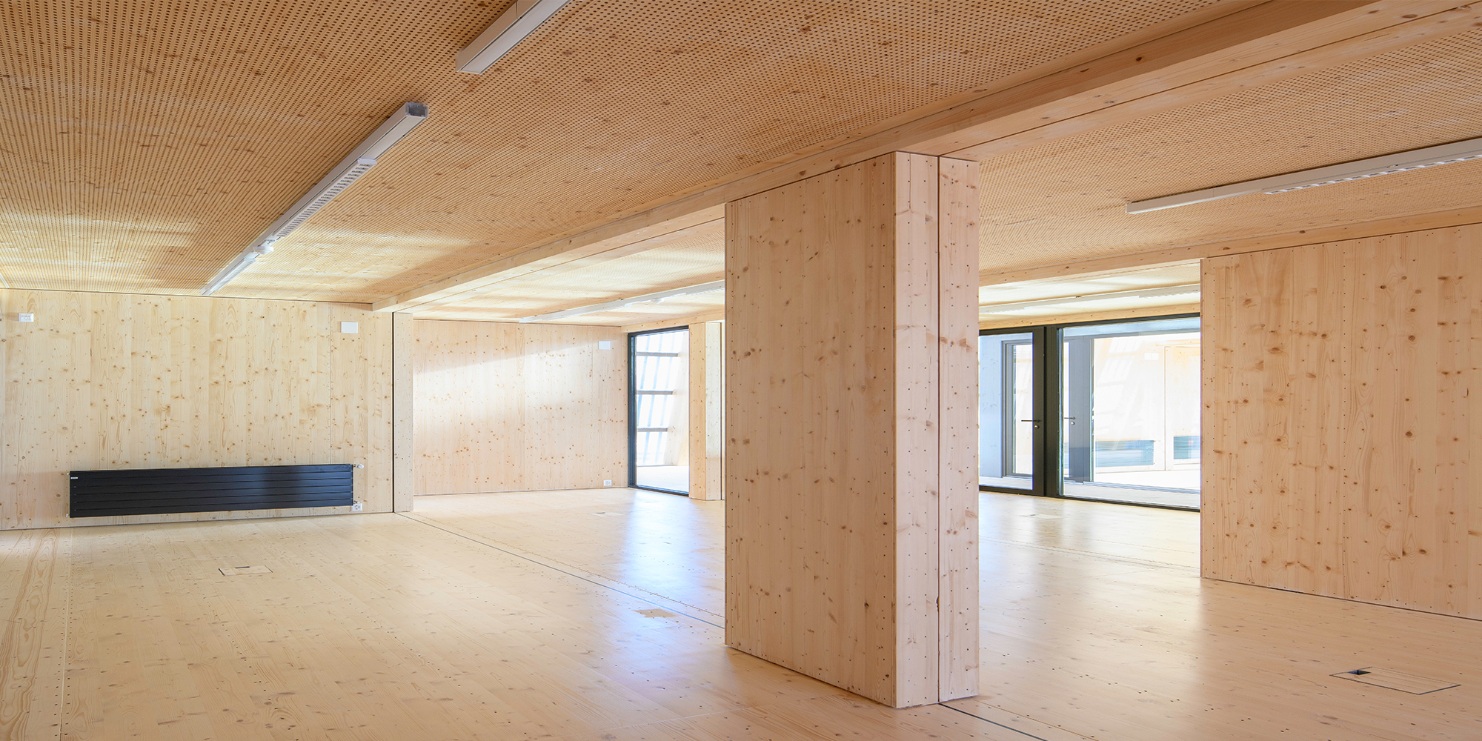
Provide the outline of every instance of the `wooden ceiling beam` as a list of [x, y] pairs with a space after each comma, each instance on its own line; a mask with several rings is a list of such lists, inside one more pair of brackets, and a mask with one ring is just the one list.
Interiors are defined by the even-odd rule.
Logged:
[[665, 243], [666, 236], [724, 219], [724, 204], [663, 218], [651, 214], [649, 218], [631, 217], [620, 226], [616, 223], [594, 229], [576, 236], [555, 240], [401, 294], [373, 303], [373, 310], [413, 312], [454, 302], [498, 283], [534, 273], [564, 267], [581, 260], [585, 266], [638, 253]]
[[[620, 311], [628, 305], [686, 295], [684, 291], [697, 292], [711, 292], [723, 290], [725, 275], [723, 271], [699, 276], [666, 286], [635, 293], [627, 292], [609, 297], [597, 302], [587, 301], [567, 304], [518, 320], [522, 322], [544, 322], [559, 321], [569, 315], [599, 314], [614, 311]], [[580, 314], [569, 314], [579, 310]]]
[[684, 316], [668, 318], [635, 324], [624, 325], [618, 328], [627, 333], [682, 327], [712, 321], [724, 321], [726, 313], [722, 310], [710, 310]]
[[1190, 260], [1379, 236], [1482, 223], [1482, 206], [1421, 214], [1248, 238], [1189, 245], [1081, 261], [1070, 264], [1059, 263], [1002, 270], [986, 270], [980, 273], [980, 285], [989, 286], [1023, 281], [1086, 276], [1184, 262]]
[[645, 238], [646, 230], [665, 229], [675, 222], [703, 223], [727, 202], [898, 150], [949, 155], [1111, 107], [1216, 78], [1225, 78], [1221, 85], [1238, 84], [1230, 79], [1237, 72], [1424, 19], [1431, 34], [1439, 33], [1435, 17], [1459, 6], [1454, 0], [1274, 0], [1258, 4], [1240, 3], [1240, 9], [1100, 57], [980, 97], [795, 160], [688, 193], [676, 193], [633, 214], [520, 251], [487, 264], [374, 303], [375, 310], [408, 311], [434, 302], [443, 303], [498, 281], [601, 252]]
[[1137, 319], [1153, 317], [1201, 313], [1201, 304], [1196, 302], [1169, 305], [1051, 315], [979, 320], [979, 330], [1003, 329], [1072, 323], [1128, 319]]
[[1441, 0], [1437, 2], [1405, 3], [1397, 16], [1392, 2], [1366, 10], [1368, 14], [1341, 24], [1345, 33], [1367, 27], [1375, 21], [1391, 24], [1369, 32], [1323, 43], [1332, 28], [1312, 29], [1314, 47], [1293, 54], [1257, 61], [1263, 54], [1227, 60], [1223, 67], [1249, 60], [1250, 64], [1211, 76], [1194, 69], [1180, 77], [1188, 83], [1169, 87], [1174, 78], [1163, 78], [1150, 85], [1148, 80], [1135, 80], [1115, 91], [1116, 96], [1096, 106], [1078, 98], [1068, 98], [1051, 105], [1052, 110], [1031, 110], [998, 118], [989, 124], [952, 135], [951, 142], [986, 136], [992, 137], [948, 153], [952, 157], [982, 161], [1024, 147], [1034, 146], [1221, 97], [1236, 89], [1272, 84], [1342, 64], [1390, 52], [1441, 37], [1461, 33], [1482, 23], [1482, 3], [1456, 7], [1455, 0]]

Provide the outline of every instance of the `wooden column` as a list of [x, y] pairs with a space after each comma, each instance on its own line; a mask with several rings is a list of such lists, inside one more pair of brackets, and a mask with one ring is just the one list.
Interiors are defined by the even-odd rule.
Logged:
[[412, 314], [399, 312], [393, 314], [393, 508], [394, 512], [412, 512], [415, 490], [414, 407], [415, 346], [414, 321]]
[[723, 498], [722, 420], [724, 399], [723, 384], [723, 322], [705, 322], [690, 325], [689, 352], [689, 443], [690, 498], [700, 500], [718, 500]]
[[923, 155], [894, 153], [730, 203], [727, 210], [726, 433], [726, 632], [728, 645], [898, 708], [975, 695], [978, 662], [976, 430], [977, 165]]

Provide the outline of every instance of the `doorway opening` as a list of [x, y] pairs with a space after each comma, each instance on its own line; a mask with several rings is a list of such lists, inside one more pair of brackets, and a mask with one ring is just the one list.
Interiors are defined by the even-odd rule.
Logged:
[[985, 332], [980, 335], [980, 487], [990, 490], [1186, 509], [1199, 509], [1200, 473], [1200, 330], [1197, 314], [1146, 319], [1044, 326]]
[[635, 488], [685, 495], [689, 493], [689, 329], [677, 328], [630, 334], [629, 479]]

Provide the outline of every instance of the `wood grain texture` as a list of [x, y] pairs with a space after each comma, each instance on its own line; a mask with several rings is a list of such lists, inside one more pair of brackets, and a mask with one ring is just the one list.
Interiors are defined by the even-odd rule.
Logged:
[[1115, 310], [1033, 316], [979, 322], [978, 325], [981, 330], [1010, 328], [1054, 324], [1088, 322], [1155, 317], [1182, 314], [1198, 314], [1201, 310], [1200, 303], [1179, 303], [1163, 306], [1154, 306]]
[[711, 321], [689, 325], [689, 446], [690, 498], [700, 500], [718, 500], [723, 498], [724, 482], [723, 472], [724, 354], [723, 322]]
[[[360, 307], [338, 304], [0, 290], [0, 343], [3, 347], [3, 447], [0, 451], [0, 528], [75, 526], [66, 513], [69, 470], [333, 463], [364, 463], [355, 473], [355, 493], [369, 511], [390, 511], [392, 504], [391, 320]], [[89, 518], [86, 525], [321, 514], [348, 511], [346, 507], [296, 510]], [[358, 334], [341, 334], [341, 321], [359, 322]], [[35, 313], [35, 323], [13, 321], [18, 312]]]
[[[937, 705], [897, 712], [722, 645], [718, 618], [683, 604], [685, 582], [720, 580], [721, 505], [620, 489], [423, 499], [433, 516], [381, 514], [350, 518], [308, 518], [0, 533], [0, 616], [21, 618], [20, 627], [0, 623], [0, 655], [7, 657], [0, 702], [7, 739], [196, 741], [203, 739], [590, 739], [684, 741], [754, 738], [1023, 739], [1019, 733]], [[264, 565], [268, 573], [225, 577], [219, 566]], [[628, 558], [635, 550], [656, 557], [646, 563]]]
[[1303, 229], [1281, 234], [1197, 244], [1149, 251], [1143, 251], [1106, 258], [1086, 259], [1022, 268], [999, 269], [986, 265], [979, 276], [983, 286], [1075, 276], [1163, 265], [1191, 260], [1302, 246], [1324, 242], [1339, 241], [1482, 223], [1482, 206], [1424, 213], [1412, 216], [1359, 220], [1337, 226], [1314, 229]]
[[[1002, 494], [982, 494], [985, 592], [983, 634], [991, 637], [980, 697], [905, 711], [891, 710], [723, 646], [720, 627], [723, 526], [719, 505], [649, 492], [606, 490], [424, 498], [413, 514], [0, 533], [0, 617], [40, 616], [40, 636], [0, 647], [15, 663], [0, 691], [6, 731], [16, 738], [84, 739], [134, 737], [163, 741], [252, 737], [485, 739], [541, 738], [682, 741], [737, 739], [1047, 739], [1470, 739], [1482, 720], [1482, 622], [1198, 579], [1198, 514]], [[1329, 674], [1362, 666], [1384, 667], [1461, 686], [1425, 696], [1366, 686]], [[223, 578], [215, 567], [261, 563], [271, 574]]]
[[393, 467], [393, 507], [396, 512], [412, 511], [416, 485], [415, 474], [415, 358], [416, 348], [414, 319], [410, 313], [393, 313], [393, 396], [394, 418]]
[[1482, 582], [1474, 578], [1482, 542], [1482, 487], [1473, 426], [1482, 377], [1482, 314], [1482, 225], [1313, 245], [1205, 261], [1205, 394], [1204, 574], [1215, 578], [1468, 617], [1482, 617]]
[[939, 528], [941, 536], [938, 599], [940, 658], [939, 698], [944, 701], [978, 694], [980, 644], [972, 627], [978, 624], [980, 598], [978, 520], [978, 329], [977, 314], [979, 257], [977, 209], [978, 163], [945, 158], [940, 161], [939, 317], [940, 487]]
[[[720, 215], [689, 227], [673, 221], [664, 226], [672, 230], [640, 240], [638, 233], [610, 243], [602, 251], [588, 254], [596, 244], [503, 272], [476, 289], [409, 309], [419, 318], [476, 321], [504, 321], [577, 308], [721, 280], [724, 268], [724, 226]], [[685, 308], [694, 298], [713, 298], [699, 295], [674, 297], [661, 303], [641, 304], [573, 317], [571, 322], [588, 325], [620, 325], [695, 312]]]
[[[121, 0], [93, 8], [80, 23], [57, 22], [78, 12], [63, 0], [40, 0], [5, 7], [0, 63], [18, 83], [1, 91], [0, 138], [10, 143], [6, 173], [46, 173], [46, 177], [0, 179], [0, 234], [26, 258], [4, 265], [16, 288], [193, 292], [404, 100], [427, 103], [431, 118], [358, 182], [226, 290], [254, 297], [374, 301], [570, 235], [672, 198], [843, 143], [1001, 87], [1104, 55], [1155, 32], [1197, 23], [1221, 0], [1137, 0], [1113, 8], [1081, 4], [1066, 14], [1045, 14], [1042, 0], [827, 3], [805, 11], [784, 0], [698, 6], [687, 0], [601, 0], [569, 4], [482, 76], [458, 73], [451, 59], [513, 2], [469, 2], [447, 7], [420, 0], [280, 0], [216, 8], [167, 0]], [[254, 46], [234, 43], [242, 37], [271, 40]]]
[[[627, 376], [626, 335], [614, 328], [418, 320], [415, 327], [415, 411], [416, 491], [417, 495], [602, 487], [604, 479], [626, 487], [627, 415]], [[612, 342], [610, 349], [599, 349], [600, 341]]]
[[936, 157], [896, 153], [734, 202], [728, 207], [726, 360], [727, 642], [733, 646], [896, 707], [939, 701], [942, 681], [940, 633], [945, 624], [964, 631], [961, 642], [976, 644], [976, 626], [940, 621], [943, 553], [940, 328], [943, 296], [961, 302], [969, 334], [976, 290], [944, 290], [941, 281], [939, 166]]
[[[1204, 92], [1181, 86], [1161, 97], [1177, 102], [1149, 108], [1140, 101], [1123, 106], [1141, 114], [1097, 113], [1082, 133], [1008, 145], [1002, 153], [984, 159], [984, 264], [997, 271], [1043, 269], [1165, 250], [1189, 257], [1240, 242], [1350, 226], [1362, 222], [1476, 208], [1474, 194], [1482, 185], [1482, 164], [1465, 163], [1271, 196], [1256, 194], [1147, 213], [1126, 214], [1125, 206], [1133, 201], [1476, 137], [1482, 106], [1482, 3], [1462, 11], [1447, 10], [1408, 22], [1426, 27], [1428, 33], [1412, 34], [1399, 27], [1381, 33], [1377, 42], [1361, 36], [1235, 74]], [[1385, 13], [1427, 14], [1440, 6], [1391, 4]], [[1310, 236], [1297, 244], [1311, 244], [1331, 238]]]
[[[1237, 0], [1207, 4], [1118, 35], [1115, 40], [1060, 57], [1056, 63], [995, 80], [953, 99], [944, 99], [874, 125], [863, 136], [831, 139], [781, 158], [654, 199], [638, 211], [557, 240], [576, 247], [741, 198], [901, 149], [939, 155], [1014, 136], [1033, 140], [1035, 132], [1055, 124], [1068, 124], [1075, 131], [1079, 119], [1093, 118], [1103, 125], [1107, 119], [1090, 115], [1131, 103], [1123, 120], [1147, 115], [1148, 107], [1134, 104], [1156, 97], [1158, 108], [1187, 103], [1191, 97], [1179, 93], [1193, 84], [1208, 81], [1215, 90], [1228, 92], [1246, 87], [1247, 69], [1283, 69], [1289, 56], [1330, 47], [1379, 31], [1416, 23], [1427, 30], [1400, 34], [1412, 42], [1437, 34], [1430, 16], [1452, 8], [1446, 0], [1381, 0], [1377, 2], [1332, 2], [1304, 0], [1267, 2]], [[1103, 4], [1093, 7], [1097, 25], [1114, 21], [1108, 13], [1134, 12], [1136, 4], [1119, 4], [1113, 11]], [[427, 292], [456, 290], [457, 276], [403, 293], [411, 298]], [[1060, 13], [1047, 16], [1040, 9], [1028, 28], [1053, 27]], [[464, 272], [470, 280], [478, 281], [492, 265]], [[1093, 6], [1061, 6], [1068, 18]], [[377, 305], [396, 306], [405, 299], [397, 296]], [[1465, 18], [1448, 17], [1451, 26], [1465, 26]], [[547, 242], [528, 248], [542, 251], [556, 242]], [[985, 246], [994, 234], [985, 230]], [[1371, 54], [1373, 46], [1360, 47]]]

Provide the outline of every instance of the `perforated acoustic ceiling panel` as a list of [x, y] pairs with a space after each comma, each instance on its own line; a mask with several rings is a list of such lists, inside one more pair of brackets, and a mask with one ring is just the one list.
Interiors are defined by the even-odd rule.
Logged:
[[1136, 215], [1124, 214], [1125, 202], [1453, 141], [1482, 136], [1482, 30], [1475, 30], [1329, 69], [988, 160], [983, 165], [983, 267], [1001, 269], [1071, 263], [1083, 259], [1149, 251], [1165, 247], [1294, 232], [1298, 230], [1482, 205], [1482, 162], [1467, 163], [1272, 196], [1255, 195]]
[[195, 291], [403, 101], [426, 102], [433, 116], [369, 173], [222, 294], [366, 302], [428, 282], [537, 241], [563, 234], [823, 142], [843, 141], [904, 112], [959, 96], [1214, 5], [1216, 0], [911, 0], [575, 0], [484, 76], [456, 74], [453, 55], [510, 5], [508, 1], [350, 0], [261, 0], [230, 3], [182, 0], [28, 0], [0, 5], [0, 276], [16, 287], [178, 293]]

